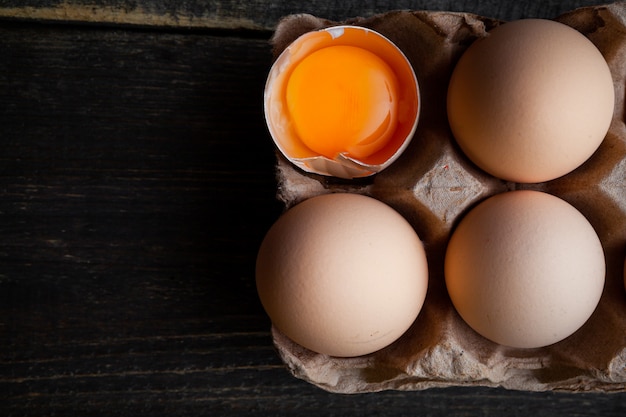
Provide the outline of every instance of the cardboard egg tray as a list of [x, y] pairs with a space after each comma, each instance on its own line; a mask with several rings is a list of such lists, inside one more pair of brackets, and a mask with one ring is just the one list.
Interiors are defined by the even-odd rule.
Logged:
[[[354, 393], [387, 390], [419, 390], [435, 387], [458, 386], [496, 386], [519, 390], [538, 390], [626, 392], [626, 296], [623, 273], [626, 250], [626, 134], [624, 101], [626, 81], [626, 3], [574, 10], [554, 19], [578, 29], [598, 47], [611, 68], [616, 92], [616, 106], [610, 130], [597, 152], [582, 166], [565, 176], [545, 183], [523, 184], [508, 182], [490, 176], [473, 165], [456, 145], [447, 122], [446, 93], [450, 75], [459, 57], [472, 42], [503, 22], [471, 14], [442, 12], [396, 11], [367, 18], [356, 18], [341, 24], [355, 24], [376, 30], [392, 40], [407, 56], [415, 70], [421, 90], [422, 106], [418, 128], [408, 148], [395, 163], [375, 176], [356, 180], [344, 180], [301, 172], [277, 153], [278, 197], [287, 208], [303, 200], [322, 193], [341, 192], [362, 193], [379, 199], [397, 210], [411, 223], [424, 243], [429, 261], [429, 288], [424, 306], [413, 326], [395, 343], [376, 353], [356, 358], [335, 358], [311, 352], [291, 341], [273, 327], [272, 334], [280, 356], [294, 375], [331, 392]], [[569, 202], [585, 215], [598, 233], [605, 251], [607, 270], [605, 288], [597, 309], [585, 325], [569, 338], [548, 347], [535, 349], [517, 349], [500, 346], [478, 335], [461, 320], [448, 298], [443, 273], [445, 248], [453, 228], [468, 210], [489, 196], [514, 189], [533, 189], [553, 194]], [[276, 56], [302, 33], [340, 23], [320, 19], [310, 15], [286, 16], [279, 24], [272, 40]]]

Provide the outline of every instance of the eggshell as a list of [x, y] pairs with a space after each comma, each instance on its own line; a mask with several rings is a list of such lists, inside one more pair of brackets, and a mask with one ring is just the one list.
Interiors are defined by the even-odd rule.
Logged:
[[399, 213], [380, 201], [362, 195], [341, 193], [314, 197], [299, 204], [289, 210], [270, 228], [259, 250], [256, 268], [256, 282], [261, 301], [274, 325], [295, 342], [313, 351], [334, 356], [348, 357], [364, 355], [379, 350], [395, 341], [408, 329], [417, 317], [426, 296], [428, 278], [427, 263], [422, 243], [411, 226]]
[[[349, 179], [370, 176], [390, 166], [402, 153], [411, 141], [418, 122], [421, 105], [418, 81], [412, 66], [401, 50], [390, 40], [369, 28], [347, 25], [338, 25], [303, 34], [286, 47], [273, 64], [268, 75], [264, 92], [264, 109], [266, 122], [273, 140], [281, 154], [293, 164], [306, 172]], [[361, 138], [349, 146], [330, 155], [320, 150], [325, 142], [333, 142], [328, 138], [339, 135], [336, 142], [354, 142], [343, 136], [352, 134]], [[380, 83], [388, 83], [390, 106], [387, 113], [378, 108], [385, 103], [370, 90], [383, 88]], [[335, 48], [360, 50], [361, 54], [347, 54], [341, 59], [331, 58], [344, 52], [330, 51]], [[308, 65], [314, 56], [319, 60], [320, 51], [329, 52], [325, 64]], [[371, 66], [353, 74], [339, 66]], [[372, 59], [382, 61], [378, 66], [386, 70], [372, 68]], [[303, 135], [299, 127], [308, 126], [308, 135]], [[368, 59], [357, 59], [362, 54], [373, 56]], [[318, 118], [315, 133], [309, 127], [316, 124], [314, 118]], [[375, 126], [359, 126], [359, 120]], [[348, 64], [345, 60], [357, 60]], [[316, 139], [321, 143], [315, 146]], [[300, 91], [291, 91], [292, 87]]]
[[486, 200], [473, 209], [464, 217], [451, 237], [445, 256], [445, 279], [450, 298], [461, 317], [478, 333], [499, 344], [521, 348], [543, 347], [558, 342], [574, 333], [587, 321], [596, 308], [602, 294], [605, 277], [605, 261], [602, 245], [592, 226], [581, 213], [568, 203], [552, 195], [537, 191], [523, 190], [499, 194]]
[[575, 29], [555, 21], [539, 19], [525, 19], [504, 24], [493, 29], [487, 37], [475, 41], [461, 57], [450, 79], [447, 104], [450, 126], [461, 149], [476, 165], [494, 176], [511, 181], [528, 183], [548, 181], [564, 175], [578, 167], [594, 153], [606, 135], [613, 115], [615, 97], [611, 73], [605, 60], [594, 44]]

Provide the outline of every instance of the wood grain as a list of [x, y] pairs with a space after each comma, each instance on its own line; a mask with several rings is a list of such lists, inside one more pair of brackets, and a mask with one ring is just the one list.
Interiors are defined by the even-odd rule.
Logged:
[[507, 20], [523, 17], [555, 17], [574, 8], [599, 3], [589, 0], [581, 0], [517, 2], [489, 2], [441, 0], [437, 1], [419, 0], [378, 1], [374, 0], [349, 0], [338, 3], [325, 0], [316, 0], [305, 2], [295, 0], [279, 1], [199, 1], [181, 2], [173, 0], [79, 0], [75, 1], [61, 0], [5, 0], [0, 7], [0, 17], [53, 21], [189, 28], [232, 29], [259, 31], [272, 31], [282, 16], [295, 13], [307, 13], [333, 20], [342, 20], [357, 16], [368, 16], [394, 9], [464, 11]]
[[[76, 405], [88, 401], [135, 401], [123, 393], [141, 388], [146, 397], [167, 388], [182, 390], [198, 374], [238, 373], [225, 346], [245, 346], [255, 360], [271, 360], [270, 372], [279, 366], [269, 339], [269, 325], [260, 312], [252, 277], [254, 255], [262, 234], [278, 213], [278, 203], [274, 204], [273, 152], [264, 129], [260, 100], [264, 79], [262, 68], [270, 63], [267, 41], [222, 37], [177, 35], [4, 24], [0, 31], [0, 54], [5, 58], [0, 65], [0, 171], [2, 198], [0, 205], [0, 329], [2, 333], [0, 407], [43, 406], [59, 402]], [[221, 318], [236, 313], [233, 323]], [[159, 380], [166, 386], [148, 389]]]

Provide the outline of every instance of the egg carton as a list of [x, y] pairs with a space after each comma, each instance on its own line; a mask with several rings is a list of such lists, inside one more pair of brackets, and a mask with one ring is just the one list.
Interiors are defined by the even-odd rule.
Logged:
[[[273, 340], [280, 356], [293, 375], [328, 391], [342, 393], [357, 393], [387, 390], [420, 390], [435, 387], [462, 386], [486, 386], [529, 391], [626, 392], [626, 296], [623, 273], [626, 250], [626, 134], [624, 101], [626, 81], [626, 3], [610, 5], [577, 9], [554, 19], [580, 31], [598, 47], [611, 68], [616, 94], [616, 106], [609, 132], [600, 147], [588, 161], [573, 172], [549, 182], [525, 184], [504, 181], [487, 174], [472, 164], [456, 145], [447, 121], [446, 96], [448, 82], [456, 62], [470, 44], [504, 22], [474, 14], [450, 12], [398, 11], [341, 22], [370, 28], [388, 37], [403, 51], [413, 65], [420, 85], [422, 105], [419, 124], [412, 141], [401, 157], [388, 168], [372, 177], [348, 180], [305, 173], [292, 165], [277, 151], [277, 195], [286, 209], [308, 198], [325, 193], [348, 192], [369, 195], [390, 205], [409, 221], [424, 243], [429, 263], [429, 288], [423, 308], [411, 328], [393, 344], [370, 355], [352, 358], [337, 358], [315, 353], [291, 341], [272, 327]], [[565, 340], [543, 348], [531, 349], [510, 348], [493, 343], [474, 332], [457, 314], [447, 294], [443, 272], [445, 248], [455, 225], [476, 204], [495, 194], [518, 189], [531, 189], [550, 193], [567, 201], [584, 214], [596, 230], [604, 248], [607, 268], [605, 287], [598, 308], [584, 326]], [[301, 34], [341, 23], [308, 15], [290, 15], [281, 20], [272, 39], [276, 56]]]

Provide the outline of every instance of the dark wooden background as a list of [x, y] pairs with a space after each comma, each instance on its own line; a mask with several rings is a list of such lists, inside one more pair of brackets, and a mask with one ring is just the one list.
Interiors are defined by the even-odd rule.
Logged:
[[262, 88], [272, 59], [268, 39], [280, 16], [302, 11], [337, 20], [395, 9], [421, 9], [467, 11], [507, 20], [524, 17], [552, 17], [591, 1], [360, 1], [223, 1], [109, 0], [71, 1], [1, 0], [0, 15], [0, 416], [91, 415], [123, 416], [320, 415], [525, 416], [626, 416], [626, 394], [532, 393], [482, 388], [433, 389], [421, 392], [386, 392], [351, 396], [330, 394], [289, 375], [272, 347], [269, 322], [258, 301], [254, 283], [254, 261], [261, 238], [282, 210], [275, 198], [274, 155], [262, 114]]

